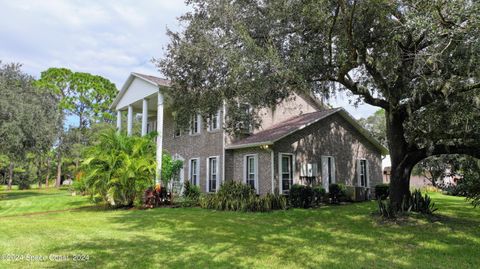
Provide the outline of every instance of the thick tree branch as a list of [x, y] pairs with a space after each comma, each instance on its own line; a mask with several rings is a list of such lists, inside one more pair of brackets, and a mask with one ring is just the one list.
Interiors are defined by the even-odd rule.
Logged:
[[336, 81], [341, 84], [348, 89], [354, 94], [359, 95], [363, 98], [365, 102], [371, 105], [375, 106], [380, 107], [386, 110], [389, 110], [390, 108], [389, 102], [383, 99], [373, 97], [370, 93], [368, 89], [349, 79], [344, 76], [345, 77], [338, 78]]

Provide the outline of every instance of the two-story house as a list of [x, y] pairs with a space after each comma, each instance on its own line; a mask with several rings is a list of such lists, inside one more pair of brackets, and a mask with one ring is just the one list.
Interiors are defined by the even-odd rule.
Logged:
[[161, 163], [161, 152], [166, 151], [185, 163], [180, 174], [180, 182], [187, 180], [200, 187], [203, 192], [215, 192], [225, 180], [241, 181], [252, 186], [260, 196], [269, 192], [287, 193], [293, 184], [322, 184], [327, 190], [330, 183], [340, 183], [361, 188], [366, 190], [382, 182], [381, 155], [388, 151], [374, 139], [342, 108], [329, 109], [324, 106], [313, 97], [300, 94], [286, 100], [273, 109], [263, 109], [258, 112], [262, 119], [261, 126], [242, 139], [234, 139], [222, 129], [227, 109], [223, 108], [210, 119], [208, 124], [198, 115], [192, 121], [189, 131], [180, 131], [176, 126], [172, 113], [172, 108], [164, 103], [163, 89], [169, 86], [169, 81], [161, 78], [135, 73], [131, 73], [112, 105], [117, 112], [117, 128], [122, 129], [122, 112], [127, 111], [127, 133], [132, 135], [133, 115], [140, 112], [142, 116], [142, 136], [155, 129], [158, 133], [157, 142], [157, 162]]

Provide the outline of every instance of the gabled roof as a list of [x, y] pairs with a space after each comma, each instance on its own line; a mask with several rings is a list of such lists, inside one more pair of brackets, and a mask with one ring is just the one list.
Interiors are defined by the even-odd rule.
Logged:
[[141, 79], [157, 87], [163, 86], [167, 86], [167, 88], [170, 84], [170, 80], [165, 79], [154, 76], [148, 75], [132, 72], [129, 76], [125, 83], [123, 85], [121, 89], [112, 103], [110, 107], [110, 109], [115, 109], [116, 106], [123, 96], [134, 79], [137, 78]]
[[384, 147], [369, 134], [369, 132], [359, 125], [357, 121], [347, 112], [342, 108], [335, 108], [326, 110], [318, 111], [301, 115], [287, 120], [274, 125], [269, 128], [264, 130], [226, 146], [227, 149], [235, 149], [259, 146], [264, 145], [271, 145], [280, 140], [290, 135], [337, 113], [340, 115], [356, 129], [383, 154], [387, 154], [388, 150]]

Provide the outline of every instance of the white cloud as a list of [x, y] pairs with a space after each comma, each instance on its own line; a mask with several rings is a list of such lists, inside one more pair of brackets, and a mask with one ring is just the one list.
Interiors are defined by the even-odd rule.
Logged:
[[[49, 67], [64, 67], [79, 71], [102, 75], [121, 87], [130, 72], [140, 72], [150, 74], [159, 74], [150, 59], [163, 56], [163, 49], [168, 43], [166, 28], [177, 29], [181, 26], [176, 19], [189, 9], [182, 0], [159, 0], [155, 1], [145, 0], [104, 0], [100, 1], [88, 0], [51, 0], [45, 1], [29, 0], [0, 0], [0, 60], [7, 62], [19, 62], [24, 64], [24, 70], [37, 77]], [[345, 106], [355, 117], [365, 117], [377, 109], [367, 106], [361, 106], [357, 110], [344, 99], [333, 100], [334, 106]]]

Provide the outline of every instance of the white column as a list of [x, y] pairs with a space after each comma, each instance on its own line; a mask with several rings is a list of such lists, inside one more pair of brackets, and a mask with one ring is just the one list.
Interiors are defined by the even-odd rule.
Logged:
[[117, 110], [117, 131], [121, 132], [119, 131], [121, 131], [122, 115], [121, 111], [119, 110]]
[[144, 136], [147, 134], [147, 130], [148, 114], [148, 101], [147, 99], [143, 99], [142, 110], [142, 124], [141, 135]]
[[127, 135], [130, 136], [132, 135], [133, 121], [133, 109], [132, 105], [129, 105], [128, 107], [127, 124]]
[[161, 179], [161, 166], [162, 162], [163, 144], [163, 138], [162, 140], [163, 132], [163, 118], [164, 100], [163, 95], [159, 90], [158, 95], [157, 117], [157, 133], [158, 133], [157, 137], [156, 152], [157, 170], [157, 174], [156, 183], [159, 184]]

